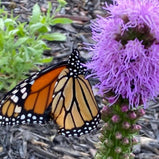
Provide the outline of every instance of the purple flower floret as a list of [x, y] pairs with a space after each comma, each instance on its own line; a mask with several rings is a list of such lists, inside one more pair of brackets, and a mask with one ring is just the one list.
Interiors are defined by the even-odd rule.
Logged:
[[103, 17], [98, 17], [92, 24], [92, 37], [95, 42], [94, 44], [89, 44], [89, 51], [93, 54], [92, 61], [87, 64], [88, 69], [92, 69], [92, 74], [99, 79], [100, 83], [97, 85], [101, 94], [109, 92], [114, 92], [116, 98], [121, 97], [129, 100], [129, 106], [136, 107], [143, 103], [146, 108], [148, 101], [155, 98], [159, 93], [159, 0], [116, 0], [113, 5], [107, 6], [107, 4], [105, 8], [111, 16]]

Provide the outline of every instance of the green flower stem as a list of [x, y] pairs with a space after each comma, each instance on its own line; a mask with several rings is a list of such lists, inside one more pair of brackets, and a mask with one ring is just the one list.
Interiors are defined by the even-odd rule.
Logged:
[[[101, 135], [100, 139], [101, 143], [99, 146], [99, 148], [95, 158], [98, 159], [122, 159], [126, 158], [131, 159], [133, 158], [131, 154], [132, 154], [132, 148], [134, 143], [132, 142], [134, 135], [136, 135], [139, 131], [141, 127], [135, 124], [141, 115], [138, 115], [140, 111], [139, 109], [143, 109], [141, 107], [137, 109], [131, 110], [129, 110], [121, 107], [123, 104], [125, 108], [126, 102], [122, 104], [121, 105], [121, 101], [119, 104], [116, 104], [110, 107], [106, 106], [103, 108], [102, 113], [102, 119], [105, 123], [101, 131]], [[124, 125], [125, 122], [128, 125]]]

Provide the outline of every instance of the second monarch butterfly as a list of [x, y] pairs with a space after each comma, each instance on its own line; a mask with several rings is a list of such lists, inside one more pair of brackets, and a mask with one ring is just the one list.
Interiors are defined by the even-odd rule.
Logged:
[[40, 71], [31, 76], [20, 83], [14, 88], [9, 92], [6, 95], [2, 100], [0, 104], [0, 126], [10, 125], [30, 123], [44, 123], [51, 119], [55, 121], [59, 127], [59, 133], [60, 133], [66, 136], [79, 136], [88, 133], [98, 125], [100, 118], [98, 107], [96, 102], [90, 85], [88, 80], [84, 78], [85, 72], [85, 68], [81, 64], [78, 50], [74, 49], [72, 53], [67, 62], [63, 62], [56, 65], [51, 66]]

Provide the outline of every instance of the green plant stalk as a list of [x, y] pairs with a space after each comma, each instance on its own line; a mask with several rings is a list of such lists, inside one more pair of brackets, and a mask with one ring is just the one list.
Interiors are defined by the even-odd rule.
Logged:
[[[140, 108], [132, 111], [133, 110], [129, 110], [126, 112], [122, 112], [121, 109], [121, 102], [119, 102], [119, 104], [112, 105], [112, 106], [108, 108], [109, 110], [109, 114], [106, 110], [105, 113], [103, 110], [102, 115], [102, 119], [106, 124], [106, 126], [104, 125], [101, 131], [101, 135], [100, 139], [99, 148], [98, 150], [95, 158], [98, 159], [112, 159], [122, 159], [126, 158], [131, 159], [134, 157], [131, 154], [133, 145], [134, 145], [132, 141], [135, 135], [138, 134], [139, 129], [134, 131], [132, 127], [136, 123], [139, 118], [139, 116], [138, 116], [134, 119], [130, 118], [129, 115], [129, 114], [134, 112], [135, 113], [137, 114]], [[119, 116], [119, 121], [116, 122], [118, 123], [113, 122], [112, 116], [117, 115]], [[123, 124], [125, 121], [130, 123], [130, 127], [127, 129], [123, 127]], [[117, 132], [120, 132], [122, 134], [122, 138], [120, 139], [117, 138], [116, 135]], [[121, 152], [115, 152], [116, 148], [121, 148]], [[128, 143], [124, 143], [124, 139], [128, 139]], [[111, 142], [112, 142], [112, 144], [108, 143]]]

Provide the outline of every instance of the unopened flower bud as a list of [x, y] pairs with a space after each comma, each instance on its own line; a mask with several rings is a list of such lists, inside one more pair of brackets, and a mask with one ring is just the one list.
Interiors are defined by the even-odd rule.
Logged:
[[112, 129], [112, 125], [110, 123], [106, 122], [103, 127], [107, 130], [111, 130]]
[[130, 123], [128, 122], [124, 122], [123, 121], [122, 126], [124, 129], [129, 129], [130, 127]]
[[129, 158], [132, 159], [134, 159], [135, 155], [136, 154], [131, 153], [130, 154]]
[[122, 139], [122, 134], [120, 132], [116, 132], [115, 136], [117, 140], [118, 139]]
[[113, 123], [118, 123], [120, 121], [120, 117], [117, 115], [113, 115], [111, 119], [112, 119]]
[[134, 119], [133, 120], [137, 118], [137, 116], [135, 112], [133, 111], [129, 113], [129, 114], [130, 119]]
[[108, 97], [108, 102], [112, 104], [113, 103], [117, 100], [116, 99], [115, 97]]
[[119, 154], [119, 152], [120, 154], [122, 150], [121, 147], [116, 147], [115, 150], [115, 152]]
[[132, 128], [134, 131], [139, 131], [142, 127], [141, 126], [137, 124], [134, 124], [133, 123]]
[[107, 139], [103, 142], [109, 147], [112, 147], [113, 146], [113, 142], [109, 139]]
[[109, 140], [106, 138], [104, 142], [106, 145], [108, 144]]
[[102, 127], [107, 128], [109, 127], [109, 123], [107, 122], [103, 124], [105, 125]]
[[121, 107], [121, 111], [124, 112], [128, 112], [129, 109], [127, 105], [124, 105]]
[[104, 106], [101, 111], [102, 114], [108, 114], [110, 112], [110, 108], [108, 106]]
[[124, 154], [122, 158], [125, 159], [130, 159], [129, 156], [129, 154]]
[[123, 140], [123, 144], [125, 145], [129, 144], [129, 139], [125, 137]]
[[134, 139], [133, 137], [132, 142], [134, 145], [138, 143], [138, 141], [135, 137]]
[[146, 115], [145, 114], [145, 110], [141, 108], [141, 109], [138, 110], [137, 113], [139, 117]]

